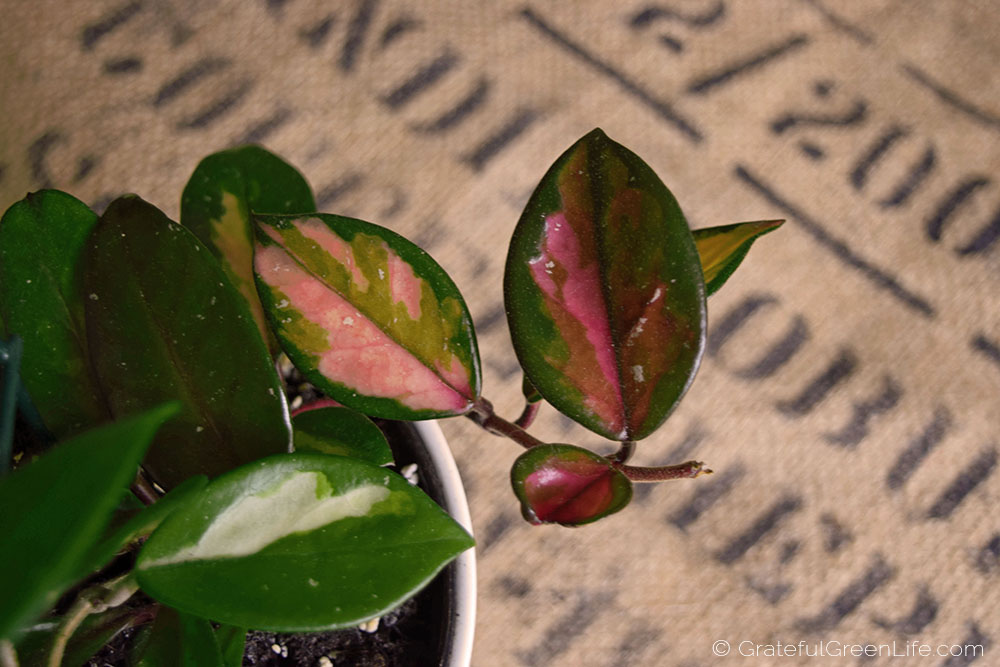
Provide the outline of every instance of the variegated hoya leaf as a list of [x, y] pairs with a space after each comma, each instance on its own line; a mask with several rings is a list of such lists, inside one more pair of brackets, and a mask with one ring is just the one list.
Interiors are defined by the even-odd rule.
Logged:
[[215, 153], [203, 159], [192, 174], [182, 194], [180, 222], [192, 231], [219, 260], [228, 278], [246, 300], [256, 323], [272, 349], [277, 349], [270, 336], [254, 284], [252, 263], [253, 235], [250, 213], [307, 213], [317, 210], [310, 185], [297, 170], [277, 156], [258, 146], [244, 146]]
[[746, 222], [694, 230], [693, 235], [700, 258], [706, 287], [706, 296], [717, 292], [743, 261], [751, 246], [756, 239], [776, 229], [783, 224], [784, 220], [768, 220], [765, 221]]
[[519, 457], [512, 468], [511, 478], [515, 493], [521, 502], [523, 517], [533, 524], [552, 523], [573, 526], [589, 523], [621, 510], [631, 501], [633, 485], [623, 473], [615, 469], [607, 459], [585, 449], [570, 445], [556, 444], [533, 447]]
[[173, 514], [152, 534], [140, 553], [135, 570], [142, 589], [155, 599], [185, 612], [235, 626], [280, 631], [312, 631], [355, 625], [396, 607], [422, 587], [453, 558], [474, 544], [470, 535], [425, 494], [396, 473], [356, 459], [308, 453], [276, 455], [238, 468], [212, 481], [200, 496]]
[[515, 351], [531, 383], [550, 404], [591, 430], [614, 440], [636, 440], [647, 436], [665, 420], [692, 381], [704, 347], [706, 312], [701, 266], [688, 225], [674, 197], [654, 173], [638, 156], [594, 129], [563, 154], [543, 177], [515, 229], [507, 259], [504, 288], [506, 309]]
[[480, 366], [472, 321], [460, 293], [446, 273], [422, 250], [396, 233], [364, 221], [333, 215], [318, 214], [306, 217], [284, 216], [257, 216], [259, 227], [254, 268], [263, 306], [285, 352], [304, 375], [332, 398], [364, 414], [391, 419], [426, 419], [465, 413], [480, 394]]

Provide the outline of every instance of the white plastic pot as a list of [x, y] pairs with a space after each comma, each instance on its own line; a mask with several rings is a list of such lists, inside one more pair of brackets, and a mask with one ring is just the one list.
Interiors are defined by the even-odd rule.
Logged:
[[[423, 447], [415, 447], [411, 457], [417, 465], [422, 488], [472, 535], [472, 525], [468, 504], [460, 474], [440, 427], [435, 421], [418, 422], [395, 423], [402, 431], [410, 430], [422, 440]], [[476, 613], [476, 575], [475, 552], [473, 547], [460, 555], [438, 576], [444, 578], [448, 609], [442, 629], [440, 667], [469, 667], [471, 661]]]

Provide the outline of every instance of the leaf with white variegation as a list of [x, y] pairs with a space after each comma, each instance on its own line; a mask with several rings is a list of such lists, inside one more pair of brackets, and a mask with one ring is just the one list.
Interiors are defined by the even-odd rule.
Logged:
[[550, 404], [585, 427], [614, 440], [635, 440], [648, 436], [665, 420], [692, 381], [704, 348], [706, 320], [705, 293], [700, 261], [688, 225], [674, 197], [653, 171], [635, 154], [595, 129], [567, 150], [546, 173], [517, 224], [508, 253], [504, 286], [505, 304], [515, 351], [530, 382]]
[[694, 230], [693, 235], [702, 265], [707, 297], [720, 289], [741, 263], [756, 239], [778, 228], [783, 224], [784, 220], [767, 220], [765, 221], [746, 222]]
[[466, 413], [480, 394], [480, 362], [470, 314], [456, 286], [441, 267], [419, 247], [388, 229], [359, 220], [333, 215], [317, 214], [309, 216], [255, 216], [258, 223], [255, 270], [262, 305], [284, 351], [307, 379], [338, 402], [371, 416], [403, 420], [428, 419]]
[[474, 543], [470, 535], [425, 494], [392, 471], [358, 460], [321, 454], [299, 453], [275, 456], [243, 466], [212, 481], [199, 497], [171, 515], [150, 537], [137, 560], [137, 577], [142, 589], [157, 600], [188, 613], [235, 626], [280, 631], [311, 631], [354, 625], [392, 609], [425, 585], [445, 564]]

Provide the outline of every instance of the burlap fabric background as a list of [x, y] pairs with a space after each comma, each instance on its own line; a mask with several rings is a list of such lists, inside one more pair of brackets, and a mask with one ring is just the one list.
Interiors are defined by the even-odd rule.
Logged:
[[[788, 225], [759, 242], [734, 280], [710, 300], [709, 350], [692, 390], [663, 430], [639, 445], [639, 464], [701, 458], [718, 472], [713, 477], [641, 489], [633, 505], [612, 519], [576, 531], [522, 522], [506, 474], [519, 449], [459, 419], [443, 424], [468, 485], [478, 543], [480, 590], [475, 665], [680, 665], [771, 664], [960, 665], [978, 658], [938, 656], [956, 644], [983, 645], [979, 664], [1000, 665], [1000, 473], [1000, 316], [996, 294], [1000, 283], [1000, 21], [995, 3], [952, 0], [689, 0], [594, 2], [527, 0], [489, 2], [104, 0], [86, 3], [6, 0], [1, 25], [0, 206], [43, 186], [65, 188], [100, 209], [115, 195], [133, 190], [176, 217], [181, 189], [200, 156], [238, 143], [259, 142], [298, 164], [315, 186], [322, 209], [382, 222], [424, 245], [460, 284], [476, 320], [485, 367], [485, 394], [511, 419], [520, 411], [519, 379], [502, 312], [501, 277], [507, 239], [530, 191], [555, 157], [595, 125], [643, 156], [674, 191], [694, 227], [782, 216]], [[537, 430], [546, 439], [607, 447], [548, 409]], [[780, 642], [832, 653], [871, 643], [882, 657], [765, 657]]]

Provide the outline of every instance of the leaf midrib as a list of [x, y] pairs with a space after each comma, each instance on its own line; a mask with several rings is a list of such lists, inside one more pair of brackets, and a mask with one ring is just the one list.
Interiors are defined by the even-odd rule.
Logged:
[[[167, 330], [157, 316], [156, 311], [145, 294], [145, 289], [137, 287], [134, 291], [140, 301], [144, 306], [149, 320], [156, 330], [171, 361], [171, 368], [175, 369], [175, 375], [188, 397], [192, 399], [199, 399], [203, 398], [185, 365], [181, 364], [175, 346], [165, 334]], [[207, 403], [201, 400], [186, 402], [194, 405], [196, 413], [205, 419], [219, 442], [223, 443], [227, 442], [213, 416], [206, 408]], [[146, 274], [137, 270], [138, 265], [132, 251], [130, 234], [124, 245], [132, 274], [138, 278]], [[182, 234], [191, 233], [182, 227]]]
[[[596, 178], [589, 177], [592, 173], [598, 173], [600, 152], [595, 155], [588, 147], [586, 156], [590, 189], [594, 218], [592, 223], [594, 232], [593, 238], [598, 262], [598, 270], [600, 278], [600, 287], [605, 314], [608, 325], [615, 365], [617, 388], [616, 396], [622, 412], [623, 429], [627, 438], [631, 438], [633, 429], [631, 423], [632, 414], [629, 403], [626, 399], [623, 378], [620, 334], [615, 326], [613, 321], [611, 292], [607, 274], [608, 254], [603, 233], [598, 233], [601, 226], [607, 224], [608, 205], [602, 205], [600, 186]], [[610, 139], [604, 136], [602, 140], [610, 143]]]

